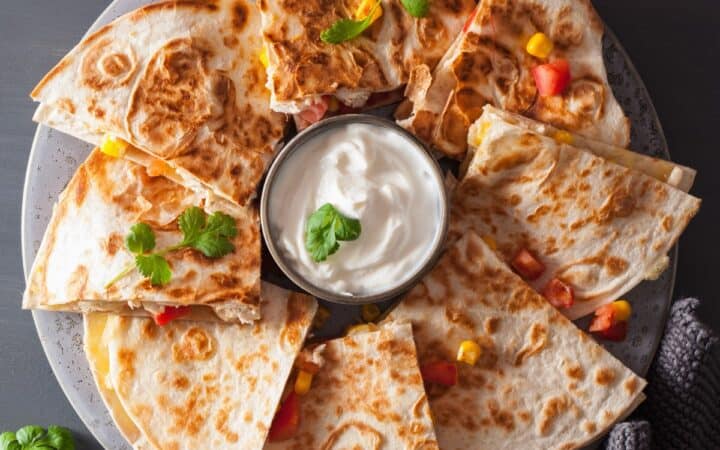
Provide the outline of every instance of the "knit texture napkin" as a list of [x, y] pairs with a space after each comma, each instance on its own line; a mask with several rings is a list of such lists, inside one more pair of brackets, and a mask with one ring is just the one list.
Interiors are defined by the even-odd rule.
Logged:
[[647, 375], [648, 385], [645, 391], [647, 399], [628, 421], [617, 424], [608, 436], [604, 445], [607, 450], [692, 449], [720, 449], [720, 348], [718, 336], [707, 326], [699, 321], [696, 314], [700, 301], [694, 297], [674, 302], [658, 352]]

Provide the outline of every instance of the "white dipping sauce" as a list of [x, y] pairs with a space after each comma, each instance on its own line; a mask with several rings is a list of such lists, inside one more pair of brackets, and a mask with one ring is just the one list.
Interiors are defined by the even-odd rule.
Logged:
[[[366, 123], [353, 123], [329, 129], [312, 137], [293, 152], [282, 164], [273, 182], [268, 209], [268, 216], [278, 250], [284, 253], [286, 260], [302, 276], [316, 286], [338, 294], [372, 295], [400, 285], [412, 277], [429, 256], [440, 232], [440, 213], [444, 199], [438, 191], [444, 188], [433, 174], [432, 162], [418, 154], [418, 145], [396, 130]], [[308, 217], [325, 203], [330, 203], [345, 216], [360, 220], [362, 231], [357, 241], [341, 241], [339, 250], [320, 263], [314, 261], [305, 246], [305, 228]]]

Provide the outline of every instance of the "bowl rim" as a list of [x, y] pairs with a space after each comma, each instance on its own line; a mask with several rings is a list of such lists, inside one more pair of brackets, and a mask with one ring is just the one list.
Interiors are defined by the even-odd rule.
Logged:
[[[369, 114], [345, 114], [324, 119], [299, 132], [278, 152], [271, 163], [264, 181], [260, 196], [260, 222], [262, 235], [271, 256], [282, 272], [295, 284], [317, 298], [340, 304], [359, 305], [379, 302], [394, 298], [408, 291], [418, 283], [436, 264], [443, 252], [449, 226], [449, 198], [445, 183], [445, 175], [439, 163], [428, 147], [417, 137], [390, 120]], [[389, 128], [399, 133], [414, 144], [415, 153], [427, 162], [438, 188], [439, 202], [439, 228], [435, 234], [431, 247], [424, 262], [418, 265], [412, 276], [399, 285], [392, 285], [381, 291], [365, 295], [356, 295], [332, 291], [317, 285], [295, 270], [276, 245], [271, 229], [269, 214], [270, 192], [275, 179], [285, 161], [308, 141], [328, 130], [355, 123], [360, 123]]]

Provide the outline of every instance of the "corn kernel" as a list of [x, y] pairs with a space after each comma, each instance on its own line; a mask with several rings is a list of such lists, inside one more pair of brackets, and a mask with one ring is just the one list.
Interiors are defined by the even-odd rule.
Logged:
[[360, 334], [375, 331], [379, 328], [375, 324], [371, 323], [366, 323], [364, 324], [360, 324], [348, 327], [346, 334], [349, 335], [347, 336]]
[[312, 383], [313, 375], [312, 373], [300, 370], [297, 375], [295, 382], [294, 389], [295, 393], [299, 395], [303, 395], [307, 393], [310, 389]]
[[552, 41], [543, 33], [538, 32], [531, 36], [527, 43], [526, 48], [527, 53], [533, 56], [540, 58], [547, 58], [552, 51], [554, 46]]
[[482, 238], [483, 240], [488, 246], [491, 250], [496, 251], [497, 249], [497, 245], [496, 241], [492, 236], [488, 235], [483, 235]]
[[553, 137], [557, 142], [572, 145], [574, 141], [574, 138], [572, 134], [566, 131], [562, 130], [557, 130], [553, 135]]
[[267, 68], [269, 64], [268, 56], [267, 51], [267, 47], [263, 46], [259, 53], [258, 57], [260, 61], [264, 68]]
[[[361, 0], [355, 12], [355, 20], [362, 20], [366, 18], [370, 13], [378, 2], [380, 0]], [[381, 5], [378, 5], [374, 12], [370, 23], [372, 23], [382, 16], [383, 12]]]
[[630, 317], [632, 313], [632, 308], [629, 302], [625, 300], [619, 300], [612, 303], [614, 315], [614, 319], [618, 321], [627, 321]]
[[470, 139], [470, 145], [474, 147], [479, 147], [487, 134], [490, 126], [490, 122], [483, 122], [476, 133], [473, 134]]
[[321, 328], [330, 317], [330, 312], [327, 308], [323, 306], [319, 306], [316, 313], [312, 324], [313, 328], [317, 329]]
[[104, 153], [110, 156], [117, 158], [122, 157], [127, 149], [129, 145], [127, 142], [121, 139], [110, 134], [105, 134], [100, 150]]
[[374, 304], [367, 304], [362, 306], [361, 313], [362, 318], [366, 322], [373, 322], [380, 316], [381, 312], [378, 306]]
[[475, 342], [470, 340], [465, 340], [460, 344], [457, 355], [457, 361], [463, 362], [470, 365], [475, 365], [482, 353], [482, 348]]

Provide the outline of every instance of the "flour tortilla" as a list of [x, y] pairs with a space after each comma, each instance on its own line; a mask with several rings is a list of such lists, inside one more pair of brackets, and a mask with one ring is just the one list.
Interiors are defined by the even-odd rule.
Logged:
[[451, 212], [450, 239], [456, 239], [468, 230], [494, 239], [502, 259], [509, 262], [523, 247], [533, 253], [546, 267], [541, 277], [529, 282], [540, 293], [549, 280], [556, 277], [573, 287], [576, 304], [562, 312], [568, 317], [574, 319], [590, 313], [602, 305], [618, 299], [644, 279], [657, 277], [666, 264], [668, 253], [699, 208], [700, 200], [653, 177], [611, 162], [596, 155], [534, 132], [488, 110], [470, 129], [471, 156], [464, 176], [453, 194]]
[[[667, 160], [656, 158], [575, 134], [567, 134], [572, 146], [591, 152], [596, 155], [617, 164], [646, 174], [685, 192], [689, 192], [694, 182], [696, 171], [689, 167], [683, 166]], [[492, 120], [501, 120], [544, 136], [555, 138], [567, 133], [551, 125], [536, 121], [520, 115], [501, 110], [490, 105], [486, 105], [483, 109], [483, 115], [485, 121]], [[472, 159], [473, 146], [470, 145], [464, 162], [469, 163]]]
[[[629, 123], [609, 87], [602, 54], [603, 23], [588, 0], [483, 0], [466, 33], [462, 33], [434, 70], [430, 67], [417, 67], [406, 90], [410, 101], [400, 109], [398, 122], [450, 157], [462, 159], [466, 150], [466, 136], [469, 127], [481, 113], [483, 106], [488, 103], [505, 110], [522, 114], [589, 138], [625, 148], [630, 143]], [[570, 85], [561, 96], [542, 97], [538, 95], [531, 69], [545, 62], [528, 54], [525, 49], [528, 39], [536, 32], [544, 32], [556, 45], [549, 60], [561, 58], [568, 60], [572, 77]]]
[[85, 350], [98, 388], [120, 431], [136, 449], [199, 449], [262, 448], [286, 380], [312, 321], [318, 304], [311, 298], [264, 283], [263, 288], [264, 319], [253, 326], [202, 322], [175, 321], [158, 328], [151, 319], [122, 317], [108, 314], [93, 313], [85, 316]]
[[345, 104], [355, 107], [362, 107], [372, 93], [391, 91], [405, 84], [413, 67], [417, 65], [434, 66], [445, 52], [459, 31], [475, 4], [474, 0], [443, 0], [431, 1], [428, 16], [419, 19], [411, 17], [398, 0], [382, 0], [381, 6], [383, 14], [359, 37], [341, 44], [326, 44], [320, 38], [321, 32], [340, 19], [353, 18], [360, 1], [332, 0], [328, 1], [310, 0], [299, 2], [280, 0], [259, 0], [262, 13], [263, 35], [267, 44], [268, 65], [267, 70], [268, 78], [267, 85], [271, 92], [271, 106], [273, 110], [296, 114], [325, 95], [334, 95]]
[[[95, 149], [79, 168], [60, 197], [56, 206], [30, 273], [23, 301], [23, 308], [78, 312], [104, 311], [130, 315], [149, 315], [162, 311], [165, 306], [192, 306], [192, 313], [186, 319], [219, 320], [250, 322], [260, 317], [259, 297], [260, 289], [260, 237], [257, 213], [253, 208], [239, 206], [217, 197], [206, 198], [163, 177], [149, 177], [144, 167], [127, 160], [112, 158]], [[166, 254], [173, 273], [170, 283], [162, 287], [155, 287], [135, 270], [106, 289], [105, 285], [135, 260], [134, 256], [126, 249], [124, 240], [134, 223], [143, 222], [151, 226], [156, 236], [156, 248], [160, 249], [179, 243], [182, 236], [176, 220], [190, 206], [200, 206], [209, 214], [219, 211], [234, 217], [238, 234], [232, 241], [236, 250], [222, 258], [210, 259], [194, 250], [187, 249]]]
[[320, 354], [324, 363], [313, 379], [310, 391], [301, 398], [300, 428], [294, 437], [288, 440], [266, 444], [265, 450], [303, 449], [344, 449], [354, 448], [371, 449], [382, 448], [393, 449], [438, 450], [438, 445], [434, 433], [432, 420], [418, 364], [411, 325], [394, 323], [378, 331], [358, 334], [326, 342]]
[[30, 95], [41, 103], [34, 120], [98, 145], [106, 132], [133, 143], [132, 153], [141, 153], [133, 159], [146, 165], [158, 158], [169, 164], [188, 188], [209, 191], [243, 206], [255, 196], [257, 185], [282, 136], [286, 117], [269, 110], [269, 94], [265, 87], [265, 71], [258, 58], [262, 47], [259, 10], [251, 0], [217, 1], [167, 1], [146, 6], [123, 16], [84, 39], [46, 75]]
[[413, 326], [420, 364], [441, 360], [454, 361], [461, 341], [474, 340], [482, 349], [482, 354], [475, 366], [459, 363], [459, 383], [451, 387], [428, 385], [428, 394], [440, 448], [447, 450], [475, 448], [511, 449], [567, 449], [581, 447], [601, 435], [636, 406], [646, 383], [580, 330], [512, 272], [476, 234], [470, 232], [455, 243], [447, 252], [433, 271], [403, 299], [387, 320], [410, 321]]

